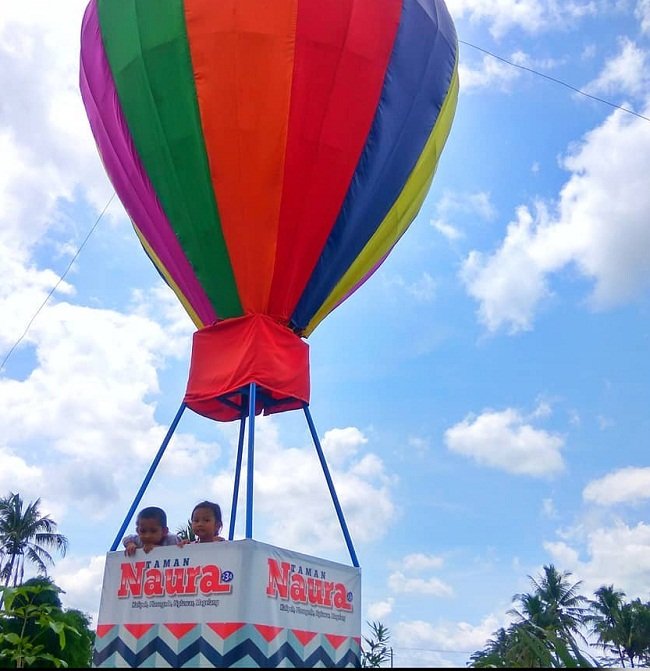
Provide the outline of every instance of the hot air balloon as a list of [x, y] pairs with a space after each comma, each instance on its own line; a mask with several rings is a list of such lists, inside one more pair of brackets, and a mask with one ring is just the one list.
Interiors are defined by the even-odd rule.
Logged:
[[196, 412], [218, 420], [239, 419], [237, 398], [227, 396], [252, 380], [258, 384], [257, 413], [293, 409], [310, 399], [307, 338], [324, 318], [373, 274], [416, 216], [428, 190], [453, 119], [457, 97], [457, 37], [443, 0], [186, 0], [182, 1], [92, 0], [87, 9], [82, 26], [80, 86], [87, 114], [104, 166], [147, 254], [197, 326], [185, 403]]
[[[255, 414], [304, 408], [355, 566], [358, 566], [308, 410], [310, 383], [307, 338], [327, 315], [358, 289], [379, 267], [417, 215], [427, 193], [452, 124], [458, 95], [458, 45], [454, 25], [443, 0], [90, 0], [82, 23], [80, 87], [90, 126], [107, 173], [132, 222], [142, 247], [196, 325], [187, 387], [182, 406], [219, 422], [241, 419], [239, 466], [247, 404], [249, 420], [249, 507], [251, 511], [252, 431]], [[236, 471], [234, 507], [240, 470]]]

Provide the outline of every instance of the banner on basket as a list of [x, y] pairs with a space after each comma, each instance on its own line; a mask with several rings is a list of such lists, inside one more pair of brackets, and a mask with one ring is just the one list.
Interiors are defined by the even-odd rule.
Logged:
[[358, 665], [360, 652], [361, 598], [360, 569], [246, 539], [241, 541], [156, 548], [147, 554], [140, 549], [130, 558], [122, 552], [108, 552], [101, 599], [95, 653], [95, 666], [156, 666], [162, 655], [171, 666], [201, 666], [205, 660], [227, 666], [240, 664], [245, 656], [247, 664], [263, 666], [271, 661], [277, 666], [334, 664], [348, 666]]

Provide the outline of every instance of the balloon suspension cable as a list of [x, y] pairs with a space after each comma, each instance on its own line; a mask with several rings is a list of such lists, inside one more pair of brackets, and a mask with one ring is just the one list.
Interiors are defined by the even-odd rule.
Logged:
[[136, 509], [140, 502], [173, 434], [186, 407], [184, 401], [180, 406], [172, 423], [166, 435], [132, 504], [122, 525], [119, 530], [111, 547], [110, 551], [116, 550], [131, 520]]
[[353, 566], [358, 568], [359, 564], [352, 542], [335, 489], [320, 443], [309, 409], [308, 404], [304, 403], [303, 408], [307, 421], [327, 483], [343, 533], [349, 551]]

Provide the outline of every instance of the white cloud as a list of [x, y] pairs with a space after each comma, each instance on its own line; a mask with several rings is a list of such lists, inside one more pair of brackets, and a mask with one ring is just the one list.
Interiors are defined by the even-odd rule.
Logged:
[[432, 667], [437, 666], [450, 667], [459, 667], [458, 658], [443, 651], [464, 651], [468, 652], [482, 649], [487, 641], [499, 627], [508, 626], [504, 615], [500, 617], [490, 614], [482, 619], [478, 625], [473, 625], [466, 622], [442, 622], [435, 624], [421, 620], [407, 620], [399, 622], [391, 628], [393, 644], [400, 656], [396, 661], [396, 666]]
[[635, 11], [636, 16], [640, 22], [643, 33], [650, 33], [650, 0], [638, 0], [637, 5]]
[[388, 586], [391, 591], [395, 593], [412, 593], [420, 595], [429, 595], [439, 597], [451, 597], [454, 593], [452, 587], [437, 577], [431, 577], [427, 579], [419, 578], [409, 578], [399, 571], [391, 573], [388, 579]]
[[55, 583], [64, 590], [65, 594], [62, 595], [62, 603], [64, 607], [77, 609], [91, 616], [93, 629], [96, 625], [101, 592], [105, 562], [105, 555], [87, 558], [79, 556], [74, 558], [68, 557], [58, 560], [55, 567], [50, 572]]
[[[4, 438], [11, 447], [0, 450], [0, 480], [8, 479], [4, 486], [20, 490], [26, 500], [41, 497], [55, 510], [54, 518], [61, 524], [68, 514], [77, 516], [81, 507], [85, 515], [101, 518], [114, 514], [123, 497], [134, 493], [133, 472], [144, 475], [168, 428], [155, 422], [153, 399], [159, 395], [158, 371], [168, 358], [188, 352], [187, 338], [144, 316], [78, 306], [63, 302], [46, 306], [34, 322], [15, 356], [26, 350], [32, 351], [36, 363], [24, 379], [0, 378], [0, 417], [5, 428]], [[202, 460], [219, 455], [218, 449], [179, 431], [160, 471], [163, 475], [168, 472], [194, 474]], [[149, 301], [154, 312], [155, 294]]]
[[542, 516], [551, 519], [557, 518], [558, 514], [557, 509], [553, 500], [549, 498], [545, 498], [542, 502], [542, 510], [541, 512]]
[[537, 418], [549, 417], [552, 413], [552, 407], [549, 402], [544, 400], [540, 400], [537, 406], [532, 413], [530, 417]]
[[415, 577], [405, 574], [405, 572], [416, 574], [442, 568], [444, 564], [443, 557], [421, 553], [413, 553], [403, 557], [397, 562], [391, 562], [391, 566], [399, 566], [399, 570], [393, 571], [388, 578], [388, 587], [393, 593], [402, 594], [430, 595], [437, 597], [451, 597], [454, 593], [453, 587], [436, 576], [425, 577]]
[[572, 174], [561, 191], [556, 215], [551, 215], [545, 203], [537, 202], [534, 212], [523, 206], [518, 208], [516, 219], [508, 225], [506, 236], [500, 247], [490, 256], [473, 250], [462, 265], [461, 276], [468, 291], [479, 303], [478, 319], [492, 332], [504, 327], [513, 332], [531, 329], [537, 308], [551, 295], [548, 276], [571, 264], [595, 284], [588, 302], [593, 309], [605, 309], [641, 298], [650, 285], [650, 191], [647, 187], [647, 176], [650, 172], [650, 124], [617, 110], [600, 126], [585, 135], [581, 143], [575, 145], [564, 160], [564, 165]]
[[[492, 91], [497, 90], [508, 92], [512, 90], [511, 84], [522, 76], [525, 70], [541, 72], [552, 70], [562, 64], [561, 60], [551, 58], [535, 59], [525, 52], [518, 50], [506, 57], [491, 52], [483, 53], [478, 67], [472, 68], [462, 62], [459, 65], [459, 76], [461, 84], [461, 92], [468, 92], [488, 88]], [[488, 51], [481, 48], [483, 52]]]
[[369, 621], [382, 622], [391, 614], [394, 604], [394, 598], [388, 597], [387, 599], [369, 604], [367, 610], [367, 618]]
[[131, 307], [133, 314], [144, 318], [164, 324], [165, 332], [170, 335], [167, 351], [172, 352], [178, 357], [189, 358], [191, 338], [195, 328], [187, 313], [182, 307], [176, 296], [166, 284], [160, 283], [150, 290], [134, 289], [132, 293]]
[[479, 218], [486, 221], [492, 221], [496, 216], [496, 212], [490, 198], [490, 194], [486, 192], [463, 193], [463, 194], [446, 191], [435, 204], [436, 217], [430, 220], [430, 225], [449, 241], [454, 242], [465, 237], [463, 231], [448, 221], [459, 214]]
[[4, 157], [0, 167], [0, 216], [2, 241], [20, 249], [29, 248], [41, 240], [47, 229], [61, 225], [63, 217], [59, 209], [62, 199], [70, 202], [76, 190], [82, 186], [87, 197], [100, 208], [105, 205], [111, 192], [94, 144], [78, 90], [78, 48], [63, 48], [63, 45], [78, 45], [82, 12], [86, 3], [82, 0], [72, 0], [59, 6], [44, 1], [6, 5], [0, 17], [0, 87], [3, 92], [3, 101], [12, 103], [3, 105], [0, 123], [0, 154]]
[[[562, 569], [571, 571], [577, 579], [583, 580], [582, 593], [592, 593], [601, 586], [611, 584], [625, 592], [629, 600], [638, 597], [646, 599], [648, 582], [650, 578], [650, 526], [641, 522], [632, 527], [618, 521], [613, 527], [599, 527], [585, 531], [580, 529], [579, 536], [585, 535], [584, 543], [577, 537], [572, 544], [570, 540], [544, 543], [544, 547]], [[582, 545], [587, 560], [580, 560]]]
[[423, 437], [415, 436], [409, 436], [408, 440], [408, 444], [418, 456], [423, 456], [427, 454], [429, 450], [429, 441]]
[[639, 47], [629, 38], [620, 38], [620, 53], [608, 61], [596, 79], [583, 87], [584, 91], [591, 94], [603, 93], [608, 94], [620, 94], [634, 96], [640, 96], [642, 101], [647, 97], [650, 86], [650, 81], [648, 57], [648, 52]]
[[[257, 530], [255, 537], [285, 547], [311, 554], [338, 551], [343, 561], [347, 552], [343, 532], [313, 444], [302, 447], [286, 447], [282, 444], [274, 417], [264, 417], [256, 421], [254, 495]], [[390, 530], [390, 524], [397, 516], [392, 497], [396, 478], [388, 473], [383, 461], [373, 453], [358, 454], [358, 447], [366, 443], [368, 439], [354, 426], [344, 429], [334, 429], [326, 433], [328, 447], [324, 449], [330, 473], [353, 544], [376, 541], [384, 537]], [[232, 464], [212, 479], [211, 490], [222, 501], [223, 493], [232, 491]], [[240, 490], [238, 509], [244, 510], [245, 501], [244, 492]], [[238, 515], [237, 529], [242, 528], [243, 513]]]
[[605, 430], [615, 425], [615, 422], [609, 417], [600, 414], [596, 417], [598, 425], [601, 430]]
[[551, 27], [563, 26], [568, 24], [572, 25], [578, 18], [595, 13], [597, 8], [595, 2], [573, 1], [568, 2], [533, 0], [447, 0], [447, 4], [451, 14], [456, 19], [467, 17], [473, 23], [484, 22], [488, 24], [491, 33], [497, 38], [514, 29], [520, 29], [533, 34]]
[[437, 286], [436, 281], [427, 272], [423, 272], [419, 279], [407, 286], [407, 291], [416, 299], [423, 302], [428, 302], [435, 298]]
[[647, 187], [646, 175], [650, 169], [650, 124], [619, 111], [610, 116], [603, 125], [587, 135], [584, 144], [566, 157], [565, 165], [574, 174], [562, 190], [557, 234], [564, 235], [569, 239], [575, 261], [586, 276], [594, 279], [595, 286], [591, 301], [595, 308], [605, 308], [636, 298], [650, 286], [650, 228], [647, 224], [650, 217], [650, 192]]
[[522, 71], [503, 61], [486, 54], [482, 56], [477, 66], [473, 67], [468, 66], [463, 62], [459, 63], [459, 79], [462, 93], [470, 92], [487, 88], [496, 90], [507, 91], [511, 90], [511, 84], [521, 76]]
[[443, 220], [456, 213], [475, 215], [484, 220], [489, 221], [494, 219], [496, 215], [496, 211], [491, 201], [491, 196], [489, 192], [481, 191], [469, 193], [460, 193], [449, 191], [445, 191], [442, 196], [436, 203], [436, 212], [438, 219], [432, 221], [432, 226], [437, 221]]
[[467, 16], [471, 22], [487, 22], [490, 26], [490, 31], [497, 37], [501, 36], [509, 30], [518, 27], [531, 32], [536, 32], [544, 26], [544, 4], [538, 0], [448, 0], [448, 7], [453, 17], [457, 19]]
[[428, 555], [421, 553], [414, 553], [404, 557], [400, 563], [404, 570], [411, 571], [422, 571], [424, 570], [441, 568], [443, 566], [444, 562], [443, 558], [433, 555]]
[[[152, 410], [142, 405], [142, 397], [158, 393], [158, 380], [155, 366], [160, 364], [166, 354], [175, 349], [161, 325], [135, 316], [60, 303], [46, 308], [32, 325], [27, 341], [34, 346], [38, 365], [24, 381], [0, 380], [0, 396], [3, 406], [3, 415], [8, 423], [6, 435], [10, 441], [23, 441], [38, 435], [52, 437], [57, 441], [57, 450], [67, 454], [99, 454], [106, 451], [108, 438], [113, 446], [121, 431], [116, 421], [122, 416], [125, 434], [132, 435], [130, 422], [136, 423]], [[91, 440], [81, 434], [87, 430], [98, 435]], [[113, 430], [101, 435], [103, 422]], [[93, 407], [93, 413], [84, 412], [88, 407]], [[70, 424], [69, 417], [75, 417], [76, 421]]]
[[393, 275], [389, 277], [384, 277], [384, 285], [392, 288], [395, 287], [399, 289], [401, 295], [408, 294], [420, 302], [429, 302], [435, 298], [437, 285], [435, 280], [426, 271], [421, 274], [419, 279], [409, 282], [399, 275]]
[[[505, 239], [501, 246], [493, 255], [488, 257], [477, 251], [471, 251], [462, 266], [461, 275], [470, 295], [479, 301], [478, 319], [491, 331], [495, 331], [503, 325], [509, 325], [511, 333], [532, 328], [533, 310], [541, 300], [549, 295], [544, 273], [540, 270], [535, 258], [535, 246], [538, 226], [527, 208], [519, 207], [517, 213], [517, 220], [508, 225]], [[539, 211], [539, 219], [544, 219], [543, 211]]]
[[327, 457], [328, 461], [334, 464], [339, 464], [354, 456], [358, 453], [360, 447], [367, 443], [367, 439], [359, 429], [355, 427], [347, 427], [342, 429], [331, 429], [325, 432], [324, 436], [321, 442], [323, 450]]
[[569, 420], [571, 424], [575, 426], [579, 426], [581, 423], [581, 418], [578, 412], [574, 409], [573, 409], [569, 411]]
[[650, 497], [650, 467], [626, 467], [610, 473], [599, 479], [591, 481], [583, 490], [583, 500], [606, 506], [622, 503], [638, 503]]
[[562, 470], [564, 466], [561, 450], [564, 445], [564, 439], [527, 424], [517, 410], [509, 408], [500, 412], [487, 411], [477, 417], [469, 416], [445, 432], [445, 443], [451, 451], [471, 458], [481, 465], [485, 465], [512, 473], [540, 477], [552, 475]]
[[14, 493], [21, 492], [21, 497], [24, 499], [26, 495], [24, 492], [36, 492], [40, 485], [43, 475], [43, 470], [39, 467], [35, 465], [31, 465], [22, 458], [16, 455], [9, 448], [0, 448], [0, 491], [5, 492], [13, 491]]
[[463, 233], [453, 226], [439, 219], [435, 219], [430, 222], [432, 226], [446, 238], [451, 241], [457, 240], [463, 237]]

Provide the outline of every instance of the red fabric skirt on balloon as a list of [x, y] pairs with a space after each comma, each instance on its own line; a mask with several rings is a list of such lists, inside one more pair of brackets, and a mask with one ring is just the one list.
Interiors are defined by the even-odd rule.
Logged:
[[309, 348], [306, 342], [289, 329], [265, 314], [250, 314], [242, 317], [225, 320], [194, 332], [189, 377], [184, 401], [187, 406], [197, 413], [218, 421], [231, 421], [248, 414], [248, 388], [251, 383], [256, 383], [256, 397], [255, 414], [267, 414], [302, 408], [304, 403], [309, 403], [310, 388], [309, 369]]

